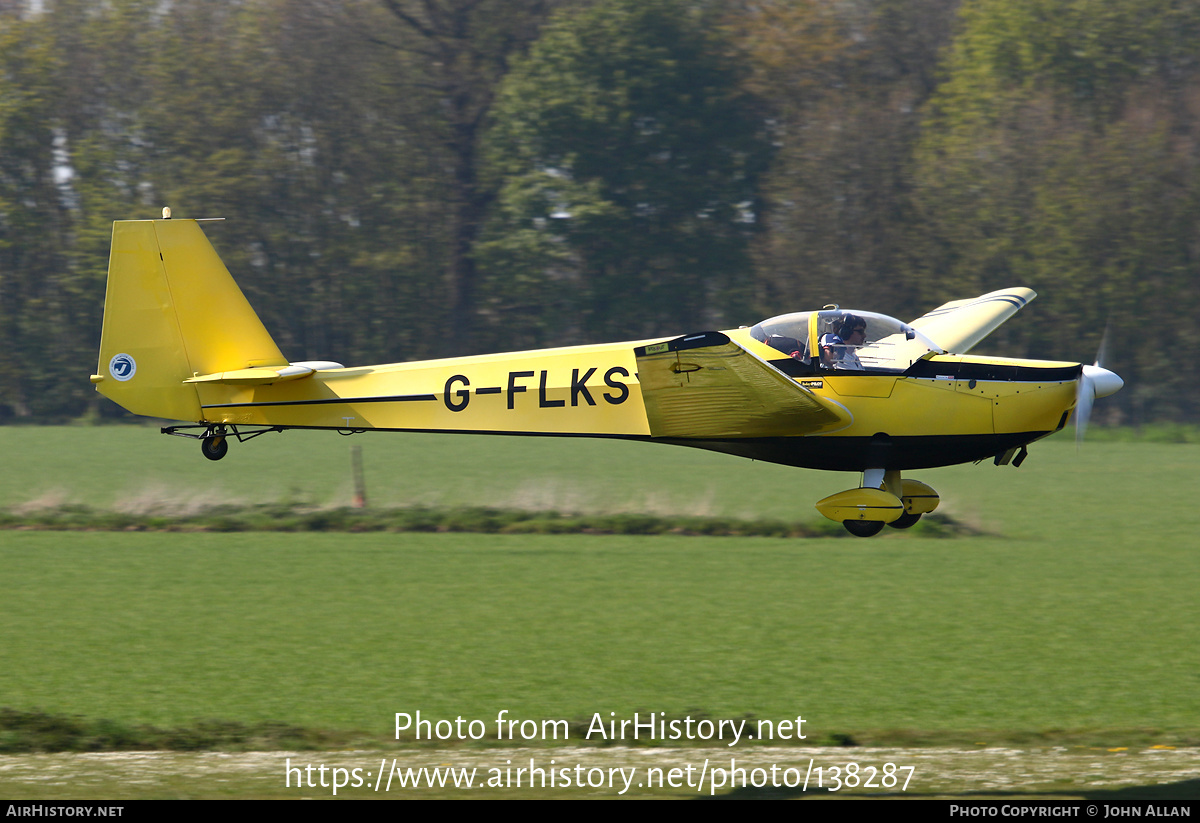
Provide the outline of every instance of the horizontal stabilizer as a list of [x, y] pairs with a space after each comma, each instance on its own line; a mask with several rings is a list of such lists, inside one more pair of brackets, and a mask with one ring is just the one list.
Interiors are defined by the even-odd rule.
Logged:
[[850, 422], [849, 414], [840, 405], [823, 400], [765, 361], [718, 332], [709, 332], [636, 348], [639, 381], [652, 437], [682, 438], [759, 437], [809, 434], [840, 428]]
[[262, 385], [299, 379], [307, 377], [322, 369], [337, 369], [344, 368], [341, 364], [329, 361], [312, 361], [314, 362], [294, 363], [284, 367], [255, 367], [195, 376], [183, 382], [188, 383], [217, 383], [235, 385]]
[[967, 352], [1019, 310], [1036, 297], [1036, 292], [1023, 286], [995, 291], [978, 297], [948, 302], [913, 321], [910, 325], [919, 330], [948, 353], [962, 354]]

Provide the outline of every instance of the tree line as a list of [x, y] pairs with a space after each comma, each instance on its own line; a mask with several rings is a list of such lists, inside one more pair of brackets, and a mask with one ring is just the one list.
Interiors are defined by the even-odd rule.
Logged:
[[180, 217], [226, 217], [207, 233], [289, 358], [379, 362], [626, 339], [752, 324], [766, 316], [833, 303], [912, 318], [945, 301], [1016, 284], [1034, 287], [1041, 297], [983, 344], [987, 353], [1091, 362], [1108, 327], [1108, 363], [1128, 385], [1098, 411], [1115, 423], [1193, 419], [1200, 404], [1200, 289], [1196, 284], [1200, 218], [1200, 5], [1182, 0], [245, 0], [184, 4], [145, 0], [0, 1], [0, 420], [119, 415], [87, 383], [98, 345], [111, 221], [156, 216], [166, 204]]

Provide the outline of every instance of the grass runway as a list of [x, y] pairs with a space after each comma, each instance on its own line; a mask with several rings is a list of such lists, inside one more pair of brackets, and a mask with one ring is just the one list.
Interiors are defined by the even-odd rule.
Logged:
[[[7, 595], [0, 602], [0, 706], [167, 727], [200, 721], [273, 722], [386, 739], [396, 712], [492, 721], [502, 708], [513, 717], [585, 721], [596, 713], [779, 719], [804, 715], [811, 742], [852, 739], [865, 744], [1129, 746], [1200, 745], [1200, 622], [1197, 618], [1200, 445], [1090, 442], [1079, 455], [1066, 439], [1036, 444], [1022, 469], [978, 465], [912, 473], [941, 491], [946, 510], [992, 536], [934, 540], [900, 532], [869, 540], [460, 534], [237, 534], [0, 532], [0, 561]], [[574, 511], [638, 511], [817, 520], [813, 501], [857, 482], [854, 476], [802, 471], [683, 449], [620, 442], [420, 435], [360, 435], [372, 505], [489, 505]], [[331, 434], [289, 432], [235, 445], [222, 463], [203, 461], [195, 444], [140, 428], [7, 428], [0, 429], [9, 462], [0, 489], [10, 509], [71, 502], [130, 510], [159, 510], [217, 502], [298, 500], [340, 506], [350, 497], [348, 441]]]

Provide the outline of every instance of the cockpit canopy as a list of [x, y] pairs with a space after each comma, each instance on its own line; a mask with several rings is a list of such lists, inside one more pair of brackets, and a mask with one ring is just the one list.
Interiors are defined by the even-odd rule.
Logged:
[[[902, 373], [918, 360], [930, 353], [945, 353], [933, 341], [914, 328], [894, 318], [877, 313], [854, 310], [826, 309], [820, 311], [785, 314], [765, 320], [753, 327], [750, 332], [752, 337], [811, 367], [814, 373], [828, 370]], [[858, 329], [862, 329], [862, 336], [853, 334]]]

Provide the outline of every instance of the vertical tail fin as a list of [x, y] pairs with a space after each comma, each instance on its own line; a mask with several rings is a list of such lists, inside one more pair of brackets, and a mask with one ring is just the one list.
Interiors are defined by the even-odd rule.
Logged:
[[181, 420], [202, 420], [202, 414], [194, 385], [183, 382], [198, 375], [263, 366], [287, 366], [286, 361], [195, 220], [115, 221], [113, 231], [98, 369], [92, 379], [100, 392], [135, 414]]

